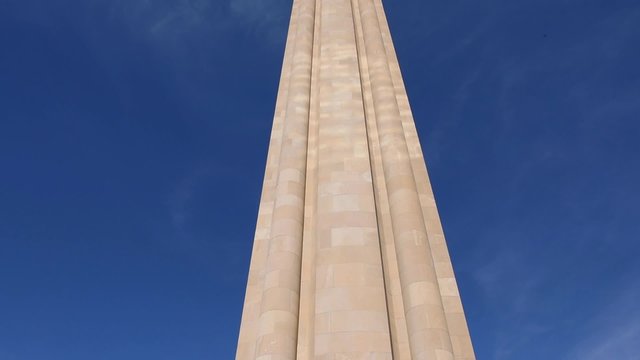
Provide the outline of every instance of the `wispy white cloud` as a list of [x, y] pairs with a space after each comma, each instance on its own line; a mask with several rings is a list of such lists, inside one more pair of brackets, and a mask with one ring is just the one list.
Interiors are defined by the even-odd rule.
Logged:
[[177, 235], [182, 237], [186, 231], [185, 227], [189, 217], [190, 211], [190, 204], [198, 189], [207, 178], [211, 175], [211, 170], [207, 167], [202, 166], [197, 168], [191, 173], [185, 176], [178, 184], [171, 195], [169, 201], [169, 211], [173, 228]]
[[268, 40], [281, 37], [286, 30], [287, 18], [289, 14], [289, 2], [284, 0], [178, 0], [174, 1], [152, 0], [120, 0], [111, 3], [111, 13], [124, 19], [133, 30], [144, 34], [155, 40], [165, 41], [192, 35], [207, 35], [210, 41], [214, 41], [217, 36], [226, 36], [229, 31], [244, 31], [256, 36], [264, 37]]
[[16, 360], [18, 359], [14, 354], [9, 352], [6, 350], [2, 349], [1, 344], [0, 345], [0, 358], [4, 360]]
[[[208, 163], [204, 163], [193, 167], [178, 180], [174, 188], [168, 195], [167, 207], [165, 213], [169, 220], [168, 225], [165, 217], [161, 221], [162, 235], [158, 237], [158, 242], [154, 245], [158, 245], [174, 253], [178, 253], [189, 258], [193, 262], [207, 269], [212, 269], [212, 264], [232, 264], [243, 260], [247, 252], [240, 251], [246, 243], [247, 238], [239, 236], [237, 231], [222, 227], [214, 221], [214, 217], [219, 216], [215, 208], [220, 209], [228, 205], [224, 202], [218, 202], [217, 192], [221, 191], [221, 177], [225, 177], [237, 170], [233, 170], [220, 164], [213, 165]], [[221, 274], [217, 271], [214, 275], [220, 281], [227, 282], [242, 281], [243, 274]], [[225, 199], [229, 202], [234, 200]], [[224, 213], [225, 218], [229, 215]]]
[[[206, 0], [178, 0], [174, 1], [154, 0], [115, 0], [107, 3], [109, 16], [112, 21], [123, 24], [129, 30], [131, 34], [143, 40], [152, 42], [162, 47], [175, 46], [185, 42], [191, 37], [199, 37], [206, 36], [213, 44], [217, 38], [224, 36], [225, 31], [233, 25], [230, 18], [225, 15], [225, 3]], [[94, 6], [98, 7], [106, 5], [99, 0]]]
[[[531, 303], [534, 299], [533, 295], [542, 284], [546, 274], [542, 268], [537, 269], [537, 271], [528, 271], [527, 276], [522, 276], [523, 264], [528, 263], [524, 248], [521, 252], [513, 247], [505, 246], [497, 252], [494, 257], [490, 258], [486, 264], [477, 269], [473, 276], [483, 291], [485, 295], [492, 303], [501, 302], [500, 306], [504, 306], [506, 311], [516, 314], [520, 314], [529, 310]], [[509, 239], [513, 240], [514, 236]]]
[[161, 222], [163, 235], [158, 237], [159, 241], [156, 245], [160, 245], [172, 252], [176, 252], [188, 257], [197, 263], [207, 267], [219, 256], [212, 239], [202, 237], [196, 229], [197, 218], [202, 216], [201, 210], [197, 204], [198, 197], [206, 193], [214, 173], [212, 167], [205, 165], [195, 167], [178, 181], [173, 189], [168, 195], [166, 214], [169, 219], [168, 225], [164, 218]]
[[[72, 21], [81, 26], [83, 31], [91, 32], [97, 20], [106, 16], [111, 21], [128, 29], [132, 35], [142, 39], [155, 41], [164, 46], [171, 42], [180, 42], [192, 37], [206, 37], [211, 44], [215, 44], [215, 40], [227, 37], [230, 31], [243, 32], [269, 40], [273, 37], [282, 38], [286, 32], [291, 3], [287, 0], [61, 0], [55, 3], [33, 1], [7, 0], [9, 10], [22, 21], [42, 26], [54, 26]], [[63, 9], [74, 9], [71, 13]]]
[[240, 26], [247, 26], [251, 32], [264, 34], [269, 41], [280, 39], [286, 31], [288, 23], [287, 19], [290, 13], [291, 0], [229, 0], [229, 6], [230, 12], [236, 19], [240, 21]]
[[612, 294], [610, 303], [606, 306], [590, 321], [586, 321], [586, 334], [568, 353], [564, 360], [636, 360], [640, 351], [640, 306], [640, 285], [637, 281], [617, 294]]
[[436, 66], [449, 60], [453, 57], [457, 56], [465, 52], [470, 47], [476, 44], [487, 33], [496, 17], [496, 13], [484, 17], [471, 27], [468, 32], [455, 41], [436, 56], [435, 56], [431, 65]]
[[427, 135], [425, 144], [429, 145], [429, 159], [431, 164], [437, 163], [450, 150], [445, 145], [444, 140], [451, 136], [449, 134], [459, 131], [464, 119], [464, 112], [469, 102], [477, 90], [476, 85], [481, 80], [485, 66], [481, 61], [474, 69], [457, 81], [455, 89], [452, 93], [453, 102], [451, 107], [451, 111], [439, 118], [431, 119], [436, 123], [433, 128]]
[[[549, 331], [554, 325], [531, 316], [544, 288], [545, 282], [549, 281], [549, 273], [542, 267], [533, 265], [528, 257], [525, 249], [504, 243], [498, 248], [483, 254], [486, 261], [475, 270], [472, 276], [479, 287], [483, 296], [484, 303], [491, 307], [499, 308], [501, 313], [508, 319], [510, 324], [518, 324], [518, 331], [514, 332], [509, 328], [496, 327], [492, 358], [497, 360], [511, 359], [535, 337]], [[514, 244], [519, 243], [517, 233], [504, 233], [500, 235], [503, 239], [508, 239]]]

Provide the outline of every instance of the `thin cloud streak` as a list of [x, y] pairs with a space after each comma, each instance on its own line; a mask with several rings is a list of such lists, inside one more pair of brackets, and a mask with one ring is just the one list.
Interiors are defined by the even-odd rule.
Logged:
[[291, 1], [285, 0], [229, 0], [229, 11], [236, 19], [240, 21], [239, 26], [248, 26], [248, 30], [254, 35], [263, 36], [270, 42], [275, 42], [284, 37], [287, 29], [289, 14], [290, 16]]
[[182, 179], [171, 196], [169, 202], [170, 218], [175, 232], [180, 235], [185, 233], [185, 227], [190, 215], [189, 204], [194, 197], [199, 186], [203, 185], [203, 183], [211, 174], [211, 170], [206, 167], [200, 167]]
[[637, 281], [630, 284], [628, 288], [621, 291], [612, 297], [612, 301], [590, 322], [586, 322], [588, 332], [574, 347], [565, 358], [565, 360], [635, 360], [640, 352], [640, 309], [638, 305], [640, 301], [640, 285]]

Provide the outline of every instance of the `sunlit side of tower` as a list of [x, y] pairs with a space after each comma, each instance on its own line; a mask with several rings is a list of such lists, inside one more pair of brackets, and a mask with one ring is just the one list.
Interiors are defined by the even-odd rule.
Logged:
[[475, 358], [453, 270], [421, 149], [381, 0], [294, 0], [257, 224], [236, 359], [282, 360], [305, 359], [382, 359], [469, 360]]

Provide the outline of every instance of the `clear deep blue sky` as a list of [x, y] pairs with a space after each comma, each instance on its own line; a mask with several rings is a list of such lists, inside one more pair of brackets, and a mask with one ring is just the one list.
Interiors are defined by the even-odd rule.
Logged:
[[[291, 0], [0, 0], [0, 360], [180, 360], [231, 359], [234, 351]], [[640, 3], [635, 0], [485, 0], [426, 1], [386, 0], [386, 8], [429, 167], [479, 359], [632, 360], [640, 353], [640, 98]]]

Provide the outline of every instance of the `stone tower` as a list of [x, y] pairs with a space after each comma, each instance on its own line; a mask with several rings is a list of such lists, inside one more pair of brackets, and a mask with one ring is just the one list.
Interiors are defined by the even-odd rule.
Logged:
[[475, 358], [454, 274], [381, 0], [294, 0], [271, 138], [237, 351], [236, 360], [353, 359], [469, 360]]

